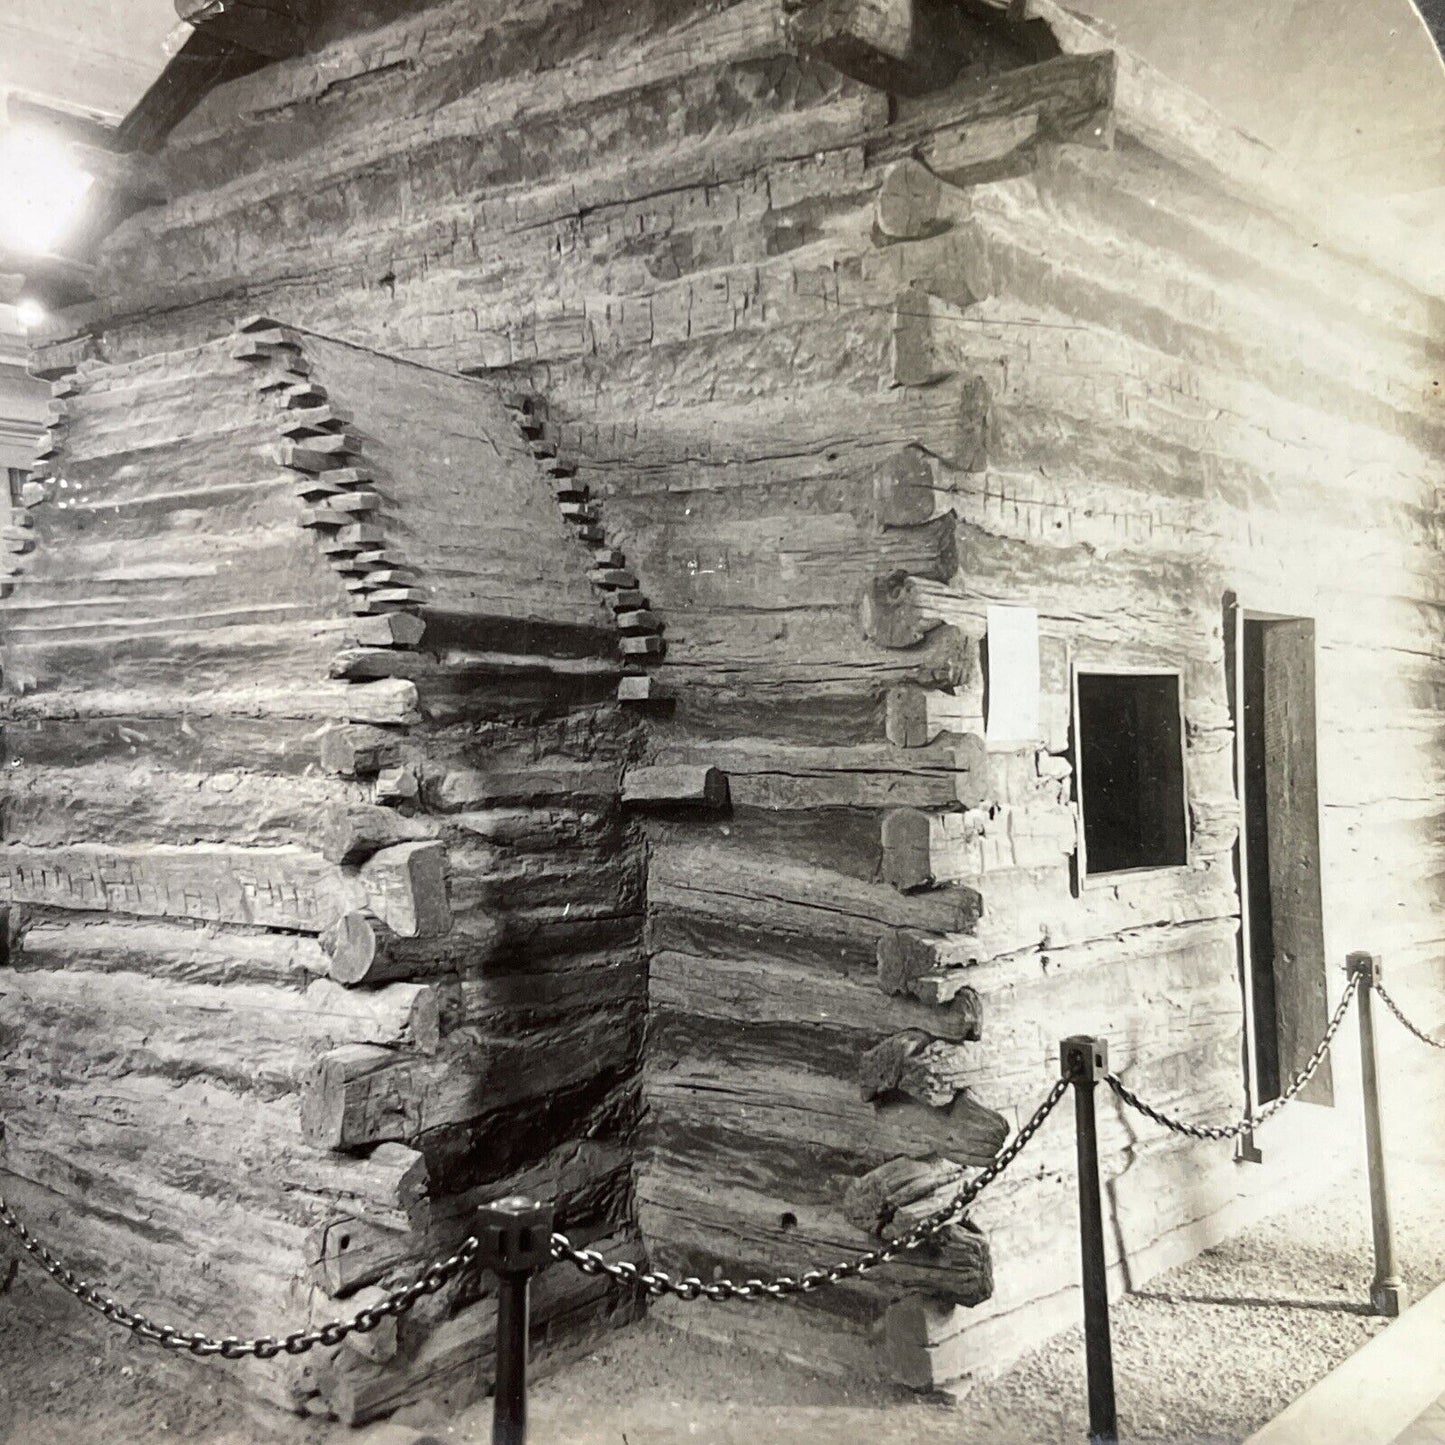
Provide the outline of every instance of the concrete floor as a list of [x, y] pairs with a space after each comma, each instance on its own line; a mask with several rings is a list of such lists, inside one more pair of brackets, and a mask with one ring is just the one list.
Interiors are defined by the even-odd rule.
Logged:
[[1445, 1393], [1438, 1400], [1417, 1418], [1413, 1424], [1397, 1439], [1396, 1445], [1445, 1445]]

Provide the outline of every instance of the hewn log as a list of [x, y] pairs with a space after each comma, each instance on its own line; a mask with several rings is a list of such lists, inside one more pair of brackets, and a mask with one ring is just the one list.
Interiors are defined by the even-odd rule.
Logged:
[[403, 816], [392, 809], [366, 804], [337, 802], [323, 810], [320, 832], [322, 856], [335, 863], [356, 864], [395, 844], [428, 839], [433, 833], [425, 823]]
[[[902, 1158], [892, 1160], [854, 1181], [845, 1195], [842, 1210], [851, 1223], [874, 1237], [890, 1241], [903, 1236], [924, 1219], [950, 1205], [964, 1182], [963, 1167], [945, 1158], [927, 1155], [924, 1159]], [[926, 1298], [948, 1306], [976, 1304], [992, 1290], [990, 1257], [979, 1230], [965, 1217], [935, 1233], [923, 1248], [923, 1256], [941, 1267], [935, 1276], [924, 1283]]]
[[419, 797], [420, 783], [413, 768], [402, 766], [381, 768], [376, 777], [373, 795], [378, 803], [406, 803]]
[[692, 747], [663, 746], [656, 753], [659, 763], [714, 766], [726, 774], [729, 798], [735, 807], [809, 811], [825, 807], [872, 808], [900, 807], [947, 808], [982, 802], [988, 789], [987, 757], [982, 738], [965, 734], [939, 742], [935, 747], [902, 753], [884, 744], [826, 747], [802, 746], [743, 736]]
[[640, 635], [660, 632], [664, 628], [661, 619], [651, 611], [646, 609], [634, 610], [620, 610], [615, 613], [615, 619], [619, 632], [625, 635]]
[[[850, 1175], [866, 1160], [868, 1167], [900, 1153], [942, 1153], [968, 1164], [988, 1161], [1007, 1136], [1009, 1125], [998, 1112], [981, 1104], [965, 1089], [946, 1107], [928, 1105], [901, 1091], [869, 1100], [862, 1099], [857, 1077], [860, 1056], [857, 1034], [805, 1026], [742, 1024], [716, 1018], [697, 1018], [658, 1009], [649, 1020], [649, 1107], [665, 1108], [675, 1121], [710, 1131], [745, 1118], [751, 1137], [797, 1147], [828, 1149], [851, 1158]], [[706, 1174], [718, 1167], [704, 1158], [697, 1165]]]
[[943, 625], [943, 619], [927, 614], [909, 576], [901, 572], [895, 572], [874, 580], [864, 591], [861, 617], [864, 636], [885, 648], [903, 649], [917, 646], [935, 629]]
[[[355, 1331], [346, 1337], [342, 1347], [374, 1364], [385, 1364], [396, 1356], [398, 1349], [398, 1317], [394, 1314], [382, 1315], [381, 1324], [369, 1331]], [[389, 1292], [374, 1284], [356, 1289], [347, 1302], [346, 1315], [349, 1319], [364, 1309], [371, 1309], [387, 1300]], [[336, 1318], [337, 1314], [326, 1292], [318, 1290], [313, 1292], [310, 1311], [313, 1327]]]
[[361, 865], [356, 876], [365, 889], [370, 910], [401, 937], [435, 937], [449, 932], [452, 916], [447, 894], [446, 845], [436, 841], [402, 843], [382, 849]]
[[440, 1053], [431, 1059], [363, 1045], [335, 1049], [317, 1061], [300, 1090], [303, 1137], [318, 1147], [347, 1151], [386, 1141], [412, 1142], [431, 1132], [470, 1122], [527, 1100], [561, 1092], [575, 1084], [601, 1076], [635, 1055], [629, 1009], [574, 1014], [555, 1026], [534, 1029], [525, 1036], [477, 1040], [464, 1034], [450, 1034]]
[[[661, 941], [655, 928], [649, 974], [649, 1000], [654, 1007], [746, 1025], [790, 1025], [806, 1056], [821, 1060], [827, 1038], [841, 1039], [846, 1050], [856, 1053], [891, 1033], [916, 1029], [953, 1042], [978, 1039], [978, 1013], [963, 1007], [932, 1008], [906, 995], [879, 996], [870, 978], [843, 967], [828, 971], [770, 951], [770, 939], [720, 941], [717, 956], [680, 951], [669, 931]], [[803, 1042], [816, 1029], [817, 1044], [810, 1049]]]
[[80, 364], [97, 354], [95, 337], [89, 333], [59, 341], [40, 344], [32, 347], [27, 369], [32, 376], [42, 380], [55, 381], [76, 371]]
[[[314, 1229], [308, 1237], [307, 1255], [310, 1278], [329, 1296], [336, 1299], [345, 1298], [414, 1258], [417, 1248], [415, 1236], [407, 1231], [384, 1227], [355, 1216], [339, 1216]], [[381, 1149], [400, 1149], [406, 1147], [398, 1144], [384, 1144]]]
[[421, 1128], [421, 1100], [413, 1064], [391, 1050], [369, 1045], [352, 1045], [331, 1051], [316, 1063], [302, 1091], [300, 1114], [303, 1136], [316, 1146], [337, 1149], [354, 1148], [378, 1141], [398, 1141], [416, 1138]]
[[930, 847], [930, 821], [928, 816], [916, 809], [893, 809], [883, 816], [881, 831], [882, 874], [884, 881], [906, 893], [917, 892], [934, 884]]
[[864, 1054], [859, 1065], [859, 1083], [863, 1098], [870, 1100], [897, 1091], [933, 1107], [947, 1107], [977, 1072], [968, 1050], [963, 1046], [936, 1039], [920, 1031], [908, 1031], [886, 1040]]
[[931, 726], [929, 721], [926, 689], [911, 685], [889, 688], [886, 698], [886, 734], [890, 742], [899, 747], [914, 748], [926, 746], [942, 730]]
[[28, 918], [22, 915], [29, 910], [12, 910], [13, 965], [25, 969], [77, 969], [94, 972], [133, 973], [175, 982], [223, 985], [260, 983], [295, 988], [324, 973], [326, 960], [315, 938], [289, 933], [226, 931], [184, 922], [135, 921], [108, 915]]
[[397, 935], [374, 914], [359, 910], [345, 913], [320, 936], [320, 945], [330, 961], [330, 978], [344, 985], [374, 984], [410, 977], [415, 963], [396, 949]]
[[347, 624], [348, 635], [360, 646], [370, 646], [411, 648], [419, 645], [427, 628], [424, 619], [414, 614], [402, 612], [394, 612], [365, 617], [353, 617]]
[[[67, 1087], [60, 1071], [51, 1072], [44, 1109], [12, 1084], [2, 1091], [7, 1130], [0, 1148], [5, 1167], [111, 1219], [154, 1217], [181, 1231], [200, 1223], [204, 1234], [196, 1245], [209, 1254], [226, 1233], [204, 1240], [206, 1212], [258, 1220], [272, 1232], [271, 1260], [286, 1258], [289, 1272], [293, 1257], [278, 1253], [277, 1224], [300, 1245], [300, 1231], [344, 1202], [346, 1208], [393, 1228], [408, 1228], [412, 1204], [406, 1166], [375, 1151], [365, 1158], [343, 1158], [307, 1146], [297, 1135], [295, 1084], [271, 1101], [241, 1071], [219, 1088], [215, 1079], [192, 1070], [183, 1078], [112, 1069], [108, 1077]], [[232, 1022], [235, 1054], [244, 1069], [246, 1035]], [[107, 1160], [106, 1169], [77, 1168], [77, 1160]], [[97, 1084], [104, 1090], [105, 1109], [96, 1110]], [[305, 1052], [293, 1043], [290, 1070]]]
[[620, 784], [620, 768], [606, 763], [540, 763], [531, 767], [488, 770], [454, 768], [424, 789], [428, 806], [445, 813], [492, 805], [527, 804], [554, 801], [599, 800], [617, 796]]
[[932, 233], [938, 221], [942, 191], [940, 180], [922, 163], [911, 157], [905, 157], [888, 168], [879, 189], [876, 204], [877, 226], [882, 235], [891, 239], [914, 239]]
[[381, 729], [353, 725], [329, 728], [321, 737], [320, 762], [325, 771], [345, 777], [361, 777], [373, 775], [384, 767], [396, 763], [401, 755], [401, 740], [397, 735]]
[[968, 969], [958, 960], [947, 965], [940, 957], [932, 940], [907, 930], [898, 930], [881, 937], [877, 945], [878, 985], [888, 994], [908, 994], [925, 1002], [941, 1006], [953, 1004], [976, 1015], [978, 1008], [977, 994], [967, 984]]
[[925, 1391], [937, 1389], [950, 1382], [953, 1371], [940, 1370], [936, 1357], [938, 1343], [956, 1333], [955, 1304], [950, 1300], [920, 1293], [907, 1296], [890, 1304], [881, 1324], [879, 1345], [893, 1378], [910, 1389]]
[[434, 1054], [439, 1046], [441, 1009], [438, 991], [430, 985], [396, 982], [375, 990], [360, 990], [344, 987], [333, 979], [317, 979], [306, 989], [306, 1007], [325, 1025], [344, 1027], [348, 1035], [389, 1047], [409, 1048], [425, 1054]]
[[988, 133], [991, 121], [1031, 122], [1020, 136], [1026, 152], [1039, 142], [1068, 143], [1095, 149], [1111, 149], [1114, 141], [1114, 110], [1119, 57], [1112, 49], [1104, 48], [1081, 54], [1057, 55], [991, 75], [965, 90], [961, 85], [946, 95], [921, 99], [892, 129], [896, 144], [904, 150], [917, 146], [924, 161], [945, 180], [961, 185], [989, 177], [965, 142], [970, 134]]
[[846, 934], [861, 941], [897, 927], [934, 928], [943, 933], [970, 932], [980, 915], [983, 901], [975, 891], [957, 886], [904, 896], [886, 885], [861, 883], [827, 869], [806, 867], [782, 857], [746, 857], [725, 846], [671, 843], [655, 851], [650, 878], [650, 899], [655, 907], [672, 907], [747, 922], [787, 934], [798, 931], [808, 936]]
[[942, 381], [954, 372], [949, 350], [935, 343], [935, 331], [939, 320], [952, 316], [957, 308], [920, 288], [909, 287], [900, 292], [895, 302], [890, 338], [891, 352], [891, 379], [894, 386], [925, 387]]
[[892, 453], [872, 474], [875, 515], [880, 525], [887, 527], [910, 527], [927, 523], [934, 515], [934, 474], [928, 458], [921, 448], [911, 445]]
[[[845, 1258], [877, 1245], [878, 1237], [861, 1234], [843, 1219], [835, 1203], [815, 1205], [791, 1197], [780, 1188], [719, 1189], [693, 1172], [665, 1166], [651, 1170], [640, 1182], [639, 1218], [660, 1265], [708, 1278], [714, 1270], [735, 1278], [795, 1271], [798, 1260]], [[906, 1289], [974, 1305], [990, 1297], [994, 1285], [988, 1241], [969, 1224], [946, 1229], [941, 1245], [915, 1249], [872, 1276], [815, 1297], [817, 1307], [855, 1316], [863, 1300], [885, 1300]]]
[[728, 783], [726, 775], [716, 767], [681, 765], [630, 766], [622, 776], [621, 799], [625, 805], [640, 809], [691, 808], [713, 810], [725, 808], [728, 802]]
[[[319, 932], [363, 896], [363, 890], [318, 856], [293, 848], [229, 848], [215, 845], [102, 847], [89, 845], [47, 849], [10, 845], [0, 848], [0, 899], [80, 910], [106, 910], [143, 916], [187, 918]], [[383, 866], [377, 873], [378, 887], [395, 872]]]
[[903, 1157], [891, 1160], [859, 1177], [849, 1186], [843, 1201], [843, 1213], [850, 1223], [868, 1233], [881, 1236], [894, 1221], [900, 1208], [942, 1194], [951, 1198], [963, 1184], [966, 1170], [956, 1162], [934, 1155], [919, 1158]]

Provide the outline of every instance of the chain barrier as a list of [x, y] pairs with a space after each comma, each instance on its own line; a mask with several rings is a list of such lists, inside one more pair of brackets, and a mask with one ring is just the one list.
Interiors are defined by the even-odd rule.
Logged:
[[1372, 984], [1375, 993], [1400, 1023], [1409, 1032], [1421, 1041], [1435, 1049], [1445, 1050], [1445, 1039], [1435, 1037], [1412, 1022], [1386, 990], [1382, 982], [1377, 977]]
[[[83, 1304], [147, 1342], [165, 1349], [204, 1357], [272, 1359], [281, 1354], [302, 1355], [318, 1345], [336, 1347], [352, 1334], [365, 1334], [378, 1328], [386, 1318], [406, 1313], [425, 1295], [436, 1293], [477, 1259], [481, 1243], [470, 1235], [453, 1255], [430, 1265], [414, 1279], [346, 1321], [332, 1321], [310, 1330], [244, 1340], [231, 1336], [218, 1338], [161, 1324], [113, 1299], [96, 1285], [81, 1278], [38, 1240], [0, 1197], [0, 1220], [46, 1273]], [[610, 1262], [596, 1250], [576, 1248], [564, 1234], [553, 1233], [549, 1247], [552, 1259], [569, 1261], [587, 1275], [605, 1274], [620, 1282], [643, 1287], [655, 1296], [671, 1293], [684, 1300], [781, 1299], [864, 1274], [921, 1245], [951, 1222], [1023, 1151], [1069, 1087], [1060, 1080], [1006, 1148], [946, 1204], [889, 1244], [826, 1268], [811, 1268], [797, 1277], [783, 1276], [771, 1281], [702, 1281], [692, 1276], [676, 1282], [664, 1271], [644, 1271], [629, 1261]]]
[[432, 1264], [411, 1281], [346, 1321], [332, 1321], [310, 1330], [295, 1331], [281, 1338], [268, 1336], [245, 1340], [232, 1336], [217, 1339], [200, 1332], [184, 1332], [166, 1324], [159, 1324], [108, 1296], [96, 1285], [81, 1279], [30, 1233], [27, 1227], [0, 1197], [0, 1222], [16, 1236], [23, 1247], [63, 1289], [110, 1321], [131, 1331], [137, 1338], [168, 1350], [204, 1357], [272, 1359], [281, 1354], [302, 1355], [318, 1345], [337, 1346], [352, 1334], [365, 1334], [378, 1328], [387, 1317], [405, 1315], [423, 1296], [436, 1293], [471, 1264], [479, 1251], [479, 1240], [470, 1235], [454, 1255]]
[[1292, 1076], [1290, 1084], [1279, 1096], [1259, 1110], [1230, 1125], [1222, 1126], [1196, 1124], [1176, 1119], [1144, 1101], [1111, 1072], [1105, 1075], [1107, 1083], [1122, 1102], [1171, 1131], [1197, 1139], [1223, 1141], [1237, 1138], [1251, 1132], [1295, 1099], [1315, 1075], [1326, 1057], [1358, 990], [1360, 977], [1353, 975], [1348, 979], [1339, 1004], [1320, 1041], [1303, 1069]]
[[[576, 1247], [563, 1232], [550, 1234], [549, 1258], [569, 1263], [588, 1276], [604, 1275], [654, 1296], [670, 1295], [685, 1301], [780, 1300], [864, 1275], [925, 1244], [953, 1222], [1008, 1168], [1031, 1141], [1071, 1086], [1061, 1077], [1007, 1146], [944, 1205], [886, 1244], [830, 1265], [765, 1280], [674, 1278], [664, 1270], [645, 1270], [629, 1260], [610, 1261], [597, 1250]], [[435, 1293], [477, 1261], [482, 1246], [475, 1235], [467, 1237], [453, 1255], [433, 1262], [412, 1279], [353, 1317], [279, 1337], [218, 1338], [161, 1324], [113, 1299], [95, 1284], [82, 1279], [38, 1240], [0, 1197], [0, 1220], [45, 1272], [77, 1300], [141, 1339], [164, 1349], [205, 1357], [272, 1359], [282, 1354], [303, 1355], [318, 1345], [334, 1348], [352, 1334], [365, 1334], [411, 1310], [422, 1297]], [[1253, 1131], [1298, 1096], [1322, 1066], [1360, 986], [1360, 975], [1352, 974], [1316, 1049], [1278, 1098], [1229, 1126], [1202, 1125], [1176, 1119], [1142, 1099], [1110, 1071], [1103, 1076], [1116, 1096], [1126, 1105], [1173, 1132], [1204, 1140], [1227, 1141]], [[1412, 1035], [1434, 1048], [1445, 1049], [1445, 1043], [1412, 1023], [1377, 979], [1371, 985], [1387, 1007]]]
[[796, 1276], [782, 1275], [770, 1281], [750, 1279], [739, 1282], [727, 1279], [705, 1282], [692, 1275], [676, 1281], [666, 1271], [645, 1271], [629, 1261], [609, 1261], [598, 1251], [575, 1247], [564, 1233], [552, 1234], [551, 1258], [572, 1263], [586, 1275], [606, 1274], [619, 1283], [644, 1288], [652, 1297], [671, 1295], [688, 1302], [702, 1298], [708, 1301], [782, 1299], [862, 1275], [925, 1243], [960, 1215], [988, 1185], [1000, 1176], [1029, 1143], [1069, 1088], [1068, 1081], [1060, 1079], [1007, 1146], [945, 1205], [927, 1216], [905, 1233], [881, 1247], [839, 1262], [828, 1268], [811, 1268]]

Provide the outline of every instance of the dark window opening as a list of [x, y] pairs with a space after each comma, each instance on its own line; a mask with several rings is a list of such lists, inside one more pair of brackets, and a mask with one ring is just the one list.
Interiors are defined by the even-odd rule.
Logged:
[[1087, 875], [1185, 865], [1189, 858], [1179, 679], [1177, 674], [1078, 672], [1075, 735], [1078, 771], [1077, 786], [1083, 825], [1083, 870]]

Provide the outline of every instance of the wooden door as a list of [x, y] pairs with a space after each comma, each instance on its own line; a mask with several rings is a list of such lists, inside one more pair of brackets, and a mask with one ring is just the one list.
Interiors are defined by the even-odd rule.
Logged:
[[[1264, 700], [1263, 737], [1273, 975], [1281, 1084], [1305, 1066], [1329, 1019], [1323, 930], [1316, 741], [1315, 628], [1311, 618], [1262, 622]], [[1301, 1097], [1316, 1103], [1333, 1103], [1331, 1063], [1327, 1058]]]

